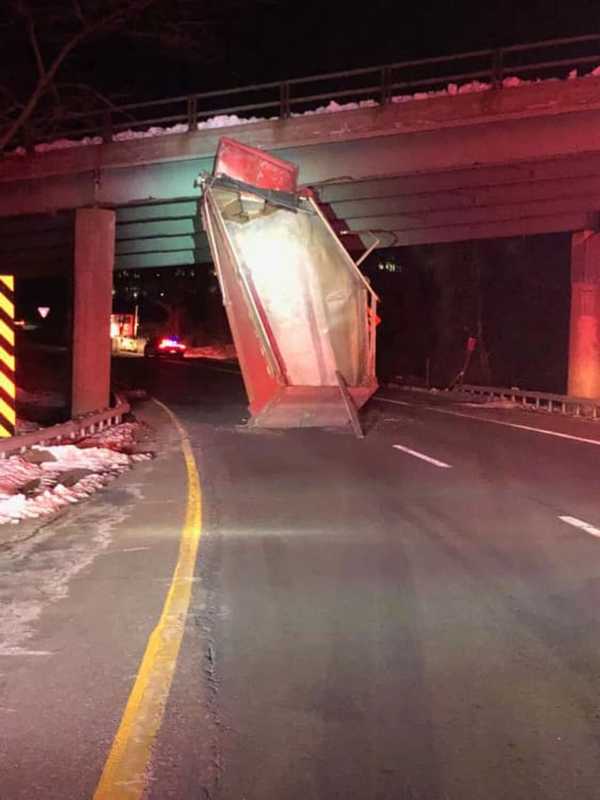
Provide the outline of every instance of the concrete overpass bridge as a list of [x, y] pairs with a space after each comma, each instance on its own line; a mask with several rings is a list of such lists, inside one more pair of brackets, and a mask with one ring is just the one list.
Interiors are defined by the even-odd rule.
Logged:
[[600, 353], [597, 326], [600, 309], [600, 252], [596, 232], [600, 207], [600, 76], [569, 80], [550, 80], [397, 103], [391, 102], [339, 111], [261, 121], [230, 127], [75, 147], [0, 159], [0, 250], [5, 271], [20, 275], [61, 270], [75, 265], [74, 410], [81, 412], [100, 405], [107, 394], [108, 371], [98, 372], [98, 362], [107, 363], [107, 345], [99, 344], [110, 312], [111, 269], [137, 269], [205, 263], [211, 258], [197, 212], [198, 194], [193, 182], [201, 171], [210, 171], [219, 136], [225, 134], [298, 163], [302, 182], [314, 186], [335, 219], [340, 234], [367, 245], [375, 234], [386, 247], [561, 232], [573, 232], [572, 322], [569, 391], [582, 396], [600, 396]]

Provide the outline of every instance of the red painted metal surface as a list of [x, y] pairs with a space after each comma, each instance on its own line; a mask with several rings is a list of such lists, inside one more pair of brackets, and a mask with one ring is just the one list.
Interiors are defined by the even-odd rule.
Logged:
[[227, 138], [223, 136], [220, 140], [216, 156], [214, 170], [214, 175], [226, 175], [232, 178], [255, 186], [259, 188], [291, 192], [296, 192], [297, 186], [298, 167], [290, 162], [284, 161], [272, 155]]

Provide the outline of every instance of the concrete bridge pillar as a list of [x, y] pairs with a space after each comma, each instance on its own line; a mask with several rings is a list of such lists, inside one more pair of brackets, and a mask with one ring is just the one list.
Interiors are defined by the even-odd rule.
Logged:
[[75, 220], [72, 377], [72, 400], [71, 407], [73, 416], [105, 408], [109, 404], [111, 347], [110, 340], [110, 318], [112, 307], [112, 288], [115, 245], [115, 212], [111, 210], [89, 208], [76, 210]]
[[568, 377], [568, 393], [575, 396], [591, 398], [600, 398], [600, 234], [590, 230], [573, 233], [571, 251], [571, 304], [570, 343]]

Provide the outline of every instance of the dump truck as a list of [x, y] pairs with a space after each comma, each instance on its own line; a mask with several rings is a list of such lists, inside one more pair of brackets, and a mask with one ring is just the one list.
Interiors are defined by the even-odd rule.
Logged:
[[377, 388], [375, 365], [377, 296], [329, 224], [310, 190], [298, 190], [298, 166], [223, 136], [219, 143], [212, 174], [200, 175], [202, 224], [206, 230], [249, 401], [250, 425], [269, 428], [324, 427], [352, 424], [358, 435], [360, 429], [357, 412]]

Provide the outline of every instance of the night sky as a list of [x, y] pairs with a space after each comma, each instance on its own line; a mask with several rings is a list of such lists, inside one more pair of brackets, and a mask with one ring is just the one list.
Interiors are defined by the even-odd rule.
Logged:
[[[600, 31], [600, 4], [595, 0], [536, 0], [489, 3], [464, 0], [408, 3], [389, 0], [372, 0], [362, 3], [345, 0], [305, 0], [301, 2], [275, 0], [161, 0], [141, 25], [127, 25], [127, 32], [100, 37], [76, 51], [63, 68], [62, 80], [89, 82], [102, 91], [127, 102], [184, 93], [405, 60], [409, 58], [441, 55], [507, 44], [583, 34]], [[27, 87], [35, 74], [33, 59], [25, 38], [23, 21], [11, 12], [11, 1], [5, 0], [0, 4], [0, 17], [2, 81]], [[63, 29], [69, 29], [70, 1], [30, 0], [39, 20], [38, 32], [46, 54], [54, 52]], [[106, 8], [112, 0], [87, 0], [86, 7]], [[48, 26], [43, 23], [50, 10], [65, 9]]]
[[[413, 57], [432, 56], [519, 42], [537, 41], [549, 37], [577, 35], [600, 30], [600, 3], [587, 0], [566, 3], [562, 0], [488, 3], [480, 2], [395, 2], [388, 0], [372, 0], [362, 3], [339, 0], [308, 0], [304, 2], [242, 1], [233, 4], [232, 13], [213, 28], [202, 51], [188, 55], [163, 49], [162, 56], [171, 67], [167, 70], [156, 69], [146, 43], [137, 46], [140, 60], [144, 65], [142, 87], [139, 72], [131, 78], [130, 92], [157, 95], [223, 87], [405, 60]], [[121, 64], [131, 65], [131, 42], [124, 42]]]
[[[146, 63], [145, 80], [149, 88], [154, 74], [163, 92], [234, 85], [404, 60], [417, 56], [432, 56], [507, 44], [583, 34], [600, 30], [600, 4], [591, 0], [578, 0], [568, 3], [563, 0], [535, 0], [528, 2], [422, 2], [395, 2], [388, 0], [369, 0], [363, 3], [340, 0], [307, 0], [303, 2], [243, 1], [231, 3], [231, 12], [213, 28], [205, 48], [206, 64], [202, 66], [203, 52], [186, 58], [185, 53], [162, 52], [173, 68], [170, 73], [149, 64], [146, 44], [138, 46], [138, 53]], [[132, 50], [128, 47], [120, 59], [131, 65]]]

